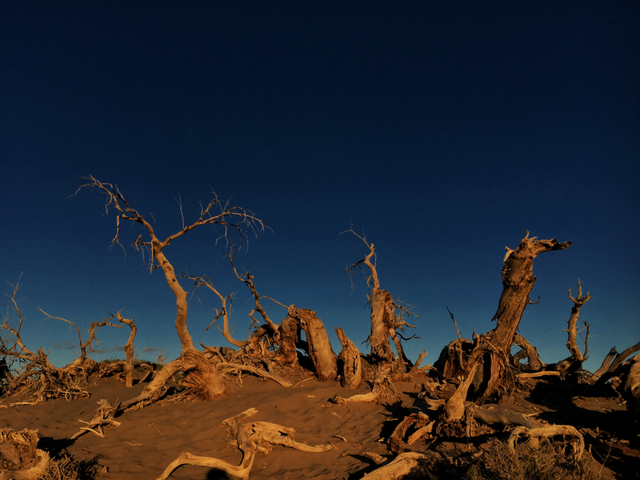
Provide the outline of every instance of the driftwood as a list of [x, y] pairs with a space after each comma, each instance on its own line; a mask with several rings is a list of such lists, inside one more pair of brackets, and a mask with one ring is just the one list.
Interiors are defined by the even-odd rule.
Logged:
[[31, 430], [25, 429], [19, 432], [17, 432], [10, 428], [2, 428], [0, 431], [0, 480], [36, 480], [43, 477], [48, 467], [50, 459], [48, 453], [37, 448], [38, 439], [37, 434], [37, 430]]
[[528, 358], [529, 369], [535, 371], [540, 371], [546, 366], [540, 359], [536, 348], [527, 341], [523, 336], [518, 333], [514, 334], [514, 344], [519, 345], [522, 349], [513, 356], [514, 363], [516, 367], [520, 367], [519, 359]]
[[335, 332], [342, 346], [342, 349], [338, 357], [342, 367], [341, 384], [344, 388], [353, 389], [358, 389], [362, 382], [363, 373], [361, 357], [358, 349], [353, 342], [349, 339], [341, 328], [336, 327]]
[[485, 406], [478, 406], [471, 402], [466, 402], [465, 406], [470, 415], [475, 419], [480, 421], [488, 425], [498, 424], [507, 426], [510, 425], [517, 425], [532, 428], [538, 427], [541, 425], [529, 416], [511, 410], [497, 409], [489, 408]]
[[623, 391], [623, 395], [627, 403], [627, 407], [636, 419], [640, 419], [640, 355], [638, 355], [629, 360], [630, 366], [629, 371], [624, 381]]
[[366, 394], [359, 394], [346, 398], [341, 397], [337, 395], [333, 397], [333, 403], [340, 405], [343, 405], [349, 403], [357, 403], [361, 402], [368, 403], [376, 403], [383, 400], [388, 395], [390, 390], [394, 394], [398, 393], [387, 375], [383, 374], [378, 374], [374, 380], [372, 391]]
[[540, 371], [538, 372], [528, 372], [517, 374], [516, 375], [517, 378], [521, 380], [525, 380], [531, 378], [536, 378], [546, 376], [561, 376], [561, 372], [557, 371]]
[[105, 435], [103, 429], [104, 426], [111, 426], [118, 427], [121, 423], [113, 419], [118, 410], [117, 406], [112, 406], [108, 400], [102, 399], [98, 402], [99, 406], [96, 413], [92, 419], [88, 422], [82, 420], [78, 420], [88, 426], [82, 428], [69, 439], [73, 440], [86, 433], [91, 432], [103, 439]]
[[285, 387], [291, 387], [292, 385], [288, 380], [281, 376], [273, 373], [268, 372], [252, 366], [239, 364], [235, 363], [225, 362], [220, 362], [215, 365], [221, 369], [235, 369], [249, 372], [262, 377], [270, 379], [281, 385]]
[[522, 426], [516, 427], [511, 433], [508, 442], [511, 449], [515, 452], [515, 445], [521, 436], [529, 438], [532, 445], [536, 447], [540, 438], [548, 438], [556, 436], [561, 436], [566, 440], [569, 436], [572, 449], [570, 453], [574, 460], [580, 460], [584, 451], [584, 439], [581, 433], [575, 427], [568, 425], [551, 425], [537, 428], [529, 428]]
[[[429, 434], [433, 429], [435, 422], [431, 420], [429, 416], [421, 412], [413, 413], [405, 417], [395, 429], [389, 439], [389, 449], [395, 453], [401, 453], [405, 450], [406, 445], [410, 446], [424, 436]], [[409, 429], [414, 429], [414, 432], [409, 436], [405, 443], [405, 438]]]
[[460, 384], [454, 393], [445, 404], [445, 420], [448, 422], [455, 422], [461, 420], [465, 413], [465, 402], [469, 388], [474, 379], [475, 374], [479, 366], [479, 364], [474, 365], [466, 379], [462, 382]]
[[407, 475], [412, 473], [417, 469], [421, 467], [421, 462], [425, 462], [428, 461], [428, 457], [420, 453], [406, 452], [397, 456], [394, 460], [366, 475], [366, 480], [394, 480], [401, 479]]
[[[629, 347], [622, 352], [616, 355], [612, 360], [611, 356], [616, 352], [615, 347], [611, 350], [600, 368], [592, 377], [593, 387], [599, 387], [607, 383], [612, 377], [616, 375], [616, 371], [631, 354], [640, 351], [640, 342]], [[606, 369], [605, 367], [605, 362], [611, 362]]]
[[[295, 430], [268, 422], [251, 422], [243, 425], [237, 430], [236, 439], [237, 446], [243, 453], [243, 459], [240, 465], [236, 466], [222, 460], [208, 457], [197, 456], [184, 452], [166, 468], [157, 480], [166, 480], [175, 469], [182, 465], [204, 466], [221, 470], [230, 475], [246, 480], [249, 476], [257, 451], [267, 455], [276, 444], [307, 452], [316, 453], [330, 451], [333, 447], [329, 444], [312, 446], [294, 441]], [[254, 408], [226, 421], [222, 424], [235, 429], [239, 418], [245, 418], [258, 412]]]

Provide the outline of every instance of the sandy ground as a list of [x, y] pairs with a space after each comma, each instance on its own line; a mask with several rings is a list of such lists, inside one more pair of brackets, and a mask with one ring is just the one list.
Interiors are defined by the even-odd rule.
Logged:
[[[251, 473], [251, 479], [358, 479], [373, 468], [371, 462], [360, 455], [366, 451], [384, 455], [388, 453], [385, 441], [413, 403], [420, 389], [421, 381], [395, 383], [399, 396], [382, 405], [356, 404], [337, 406], [328, 401], [336, 394], [346, 397], [366, 390], [345, 390], [333, 382], [323, 384], [310, 377], [289, 388], [252, 377], [244, 377], [242, 386], [230, 383], [230, 395], [212, 402], [166, 401], [124, 414], [117, 418], [121, 426], [106, 428], [104, 439], [88, 432], [74, 441], [67, 440], [84, 425], [78, 420], [90, 420], [96, 411], [98, 399], [108, 399], [112, 404], [135, 396], [142, 389], [141, 385], [128, 389], [114, 378], [94, 379], [90, 386], [91, 398], [69, 402], [57, 400], [38, 405], [0, 409], [0, 427], [37, 429], [41, 447], [54, 453], [65, 451], [95, 467], [98, 479], [156, 479], [181, 452], [213, 457], [238, 465], [242, 459], [241, 452], [227, 444], [223, 420], [255, 407], [259, 412], [249, 421], [266, 421], [294, 428], [297, 441], [313, 445], [331, 443], [335, 449], [324, 453], [308, 453], [278, 446], [268, 455], [258, 454]], [[617, 398], [566, 397], [555, 387], [541, 383], [526, 397], [505, 399], [504, 407], [530, 413], [538, 412], [540, 417], [556, 423], [569, 423], [584, 429], [598, 430], [599, 440], [591, 443], [594, 448], [604, 440], [622, 446], [637, 448], [637, 431], [629, 430], [632, 424], [623, 404]], [[638, 459], [610, 450], [601, 454], [621, 478], [638, 471]], [[182, 466], [172, 474], [171, 479], [225, 479], [227, 475], [206, 467]], [[421, 441], [414, 445], [414, 451], [462, 451], [465, 443], [428, 445]]]

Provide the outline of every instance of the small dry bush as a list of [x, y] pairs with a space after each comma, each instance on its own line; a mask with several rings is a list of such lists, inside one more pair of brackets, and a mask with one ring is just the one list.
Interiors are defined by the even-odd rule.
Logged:
[[534, 448], [530, 443], [526, 442], [517, 445], [515, 453], [511, 450], [507, 443], [495, 439], [490, 442], [489, 447], [482, 456], [479, 462], [471, 466], [464, 479], [468, 480], [596, 480], [601, 478], [599, 465], [585, 452], [581, 460], [573, 462], [561, 451], [548, 442], [541, 443], [538, 448]]
[[85, 461], [79, 461], [69, 454], [64, 454], [59, 458], [52, 458], [50, 462], [47, 470], [41, 480], [92, 480], [96, 478], [98, 469], [97, 460]]

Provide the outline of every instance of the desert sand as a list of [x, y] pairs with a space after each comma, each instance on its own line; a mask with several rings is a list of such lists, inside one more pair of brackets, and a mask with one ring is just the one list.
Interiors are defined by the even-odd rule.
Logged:
[[[131, 480], [157, 478], [181, 452], [217, 458], [238, 465], [242, 460], [242, 452], [227, 443], [227, 431], [221, 422], [252, 407], [259, 411], [249, 421], [265, 421], [296, 429], [295, 440], [313, 445], [330, 443], [334, 448], [324, 453], [308, 453], [276, 445], [268, 455], [258, 454], [250, 475], [251, 479], [359, 479], [376, 468], [373, 462], [364, 456], [365, 451], [393, 457], [387, 446], [388, 437], [414, 404], [423, 382], [430, 381], [424, 374], [417, 375], [412, 382], [394, 382], [398, 395], [377, 404], [358, 403], [339, 406], [330, 401], [336, 394], [345, 397], [369, 390], [345, 390], [336, 382], [320, 383], [310, 374], [297, 378], [289, 388], [249, 375], [229, 382], [229, 395], [211, 402], [166, 399], [138, 410], [129, 410], [117, 418], [121, 426], [104, 428], [105, 437], [101, 438], [89, 432], [73, 441], [69, 439], [94, 415], [99, 399], [108, 399], [113, 405], [138, 394], [144, 385], [127, 388], [114, 377], [92, 379], [89, 386], [91, 397], [72, 401], [58, 399], [39, 404], [0, 409], [0, 427], [38, 429], [39, 446], [54, 456], [67, 452], [83, 463], [85, 472], [82, 478]], [[639, 470], [638, 433], [624, 404], [617, 396], [591, 397], [577, 395], [575, 386], [560, 383], [558, 379], [530, 379], [518, 393], [504, 398], [497, 407], [535, 415], [539, 419], [553, 423], [574, 425], [583, 433], [588, 450], [604, 464], [603, 478], [637, 478]], [[472, 453], [487, 443], [489, 436], [480, 434], [467, 438], [426, 437], [409, 447], [408, 451], [427, 452], [444, 460]], [[181, 466], [169, 478], [195, 480], [232, 478], [223, 472], [200, 466]]]

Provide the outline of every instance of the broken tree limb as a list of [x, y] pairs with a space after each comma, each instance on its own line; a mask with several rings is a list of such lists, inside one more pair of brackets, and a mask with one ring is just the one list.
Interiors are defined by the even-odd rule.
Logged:
[[548, 438], [556, 436], [562, 436], [566, 441], [567, 437], [571, 438], [572, 451], [571, 454], [574, 460], [580, 460], [584, 450], [584, 440], [583, 436], [575, 427], [568, 425], [550, 425], [542, 427], [534, 428], [529, 428], [522, 426], [517, 427], [511, 432], [508, 443], [513, 452], [515, 449], [515, 445], [521, 436], [528, 437], [535, 448], [540, 438]]
[[466, 402], [465, 405], [468, 411], [474, 419], [479, 420], [488, 425], [500, 424], [505, 426], [512, 425], [517, 425], [529, 428], [534, 428], [540, 426], [539, 422], [524, 414], [510, 410], [490, 408], [483, 406], [478, 406], [471, 402]]
[[591, 383], [594, 383], [601, 378], [601, 377], [608, 369], [613, 360], [618, 353], [615, 346], [609, 351], [609, 352], [603, 361], [601, 365], [597, 371], [592, 375], [591, 379]]
[[[529, 368], [534, 371], [538, 371], [542, 370], [546, 366], [540, 359], [538, 355], [537, 349], [526, 340], [523, 336], [518, 333], [514, 334], [514, 344], [520, 346], [527, 359], [528, 357]], [[519, 359], [519, 355], [514, 356], [514, 362], [518, 367]]]
[[284, 387], [291, 387], [292, 385], [288, 380], [281, 376], [273, 373], [268, 372], [252, 366], [239, 364], [235, 363], [225, 362], [220, 362], [215, 365], [221, 369], [235, 369], [249, 372], [262, 377], [270, 379], [283, 386]]
[[423, 454], [412, 452], [405, 452], [397, 456], [394, 460], [366, 475], [366, 480], [398, 480], [418, 469], [422, 467], [421, 463], [425, 462], [429, 460], [427, 456]]
[[[403, 452], [407, 445], [411, 445], [425, 434], [430, 433], [435, 422], [431, 421], [430, 417], [424, 413], [418, 412], [406, 416], [394, 430], [389, 439], [389, 449], [397, 454]], [[405, 443], [405, 437], [410, 428], [412, 428], [416, 430]]]
[[357, 403], [361, 402], [368, 403], [375, 403], [382, 400], [389, 395], [388, 391], [392, 391], [392, 394], [397, 394], [396, 390], [388, 376], [384, 374], [378, 374], [374, 380], [372, 391], [366, 394], [359, 394], [346, 398], [341, 397], [337, 395], [333, 398], [333, 402], [338, 405], [343, 405], [349, 403]]
[[[636, 344], [629, 347], [622, 352], [616, 355], [616, 356], [604, 373], [601, 375], [593, 385], [593, 387], [599, 387], [603, 385], [609, 381], [615, 374], [615, 372], [618, 368], [625, 360], [628, 357], [633, 353], [640, 351], [640, 342]], [[609, 358], [609, 357], [611, 353], [606, 357]]]
[[528, 372], [517, 374], [516, 375], [517, 379], [525, 380], [531, 378], [536, 378], [546, 376], [561, 376], [561, 373], [558, 371], [540, 371], [536, 372]]
[[96, 413], [92, 419], [88, 422], [79, 419], [79, 421], [86, 424], [86, 428], [82, 426], [80, 430], [69, 439], [73, 440], [86, 433], [91, 432], [103, 439], [104, 435], [103, 426], [111, 426], [118, 427], [121, 423], [113, 419], [118, 410], [117, 406], [112, 406], [108, 400], [102, 399], [98, 402], [99, 406]]
[[454, 393], [445, 404], [445, 420], [448, 422], [455, 422], [460, 420], [464, 416], [465, 410], [465, 402], [468, 390], [475, 377], [475, 375], [480, 363], [476, 363], [472, 368], [465, 380], [460, 384]]

